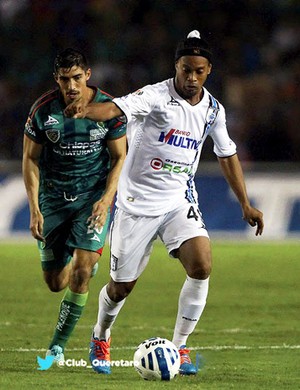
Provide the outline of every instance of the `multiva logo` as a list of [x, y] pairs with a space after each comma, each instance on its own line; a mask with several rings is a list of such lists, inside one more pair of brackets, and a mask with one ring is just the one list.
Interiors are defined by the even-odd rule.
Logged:
[[168, 133], [162, 132], [160, 134], [158, 141], [164, 143], [166, 143], [173, 146], [182, 148], [187, 149], [192, 149], [197, 150], [201, 142], [189, 137], [190, 136], [190, 132], [176, 129], [171, 129]]

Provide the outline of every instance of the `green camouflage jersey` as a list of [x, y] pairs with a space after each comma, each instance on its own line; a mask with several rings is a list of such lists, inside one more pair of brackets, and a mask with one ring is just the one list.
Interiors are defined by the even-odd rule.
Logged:
[[[65, 117], [63, 113], [65, 106], [62, 95], [57, 88], [48, 92], [41, 96], [32, 106], [25, 127], [25, 134], [36, 143], [44, 145], [39, 163], [40, 175], [40, 193], [46, 193], [58, 196], [65, 194], [72, 196], [91, 191], [100, 190], [105, 188], [108, 172], [110, 168], [110, 157], [107, 145], [107, 140], [116, 139], [125, 135], [126, 126], [117, 119], [99, 123], [89, 119], [75, 119]], [[111, 97], [94, 86], [95, 96], [92, 102], [100, 102], [111, 101]]]

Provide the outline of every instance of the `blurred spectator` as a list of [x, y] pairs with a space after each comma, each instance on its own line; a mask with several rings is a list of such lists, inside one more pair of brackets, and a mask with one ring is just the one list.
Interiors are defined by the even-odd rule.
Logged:
[[[0, 159], [20, 159], [22, 151], [22, 132], [30, 104], [46, 88], [52, 88], [55, 84], [48, 81], [52, 70], [52, 59], [58, 51], [70, 46], [83, 50], [87, 53], [94, 71], [90, 82], [117, 96], [173, 75], [172, 59], [177, 42], [193, 29], [198, 29], [214, 48], [213, 72], [208, 82], [208, 88], [226, 106], [229, 131], [239, 147], [239, 154], [244, 161], [300, 161], [299, 103], [300, 75], [300, 6], [298, 1], [288, 0], [225, 0], [221, 2], [192, 0], [84, 0], [54, 0], [50, 1], [30, 0], [0, 0], [0, 42], [2, 49], [0, 56], [0, 92], [1, 104]], [[214, 158], [208, 153], [203, 154], [207, 159]]]

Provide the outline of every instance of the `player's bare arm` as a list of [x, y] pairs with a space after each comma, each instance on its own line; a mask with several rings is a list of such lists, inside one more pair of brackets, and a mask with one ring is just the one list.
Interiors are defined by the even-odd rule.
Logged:
[[111, 169], [108, 175], [106, 184], [106, 188], [100, 200], [93, 205], [92, 215], [89, 217], [88, 222], [90, 222], [90, 227], [99, 227], [104, 226], [106, 220], [108, 207], [112, 204], [114, 199], [120, 174], [126, 155], [126, 137], [124, 136], [114, 140], [108, 140], [107, 143], [111, 158]]
[[263, 231], [264, 224], [263, 219], [263, 213], [259, 210], [251, 206], [247, 194], [246, 187], [242, 170], [237, 154], [233, 155], [233, 156], [225, 158], [218, 158], [223, 174], [236, 196], [240, 203], [243, 213], [243, 219], [249, 223], [252, 227], [256, 226], [256, 231], [255, 235], [261, 235]]
[[86, 105], [84, 99], [79, 99], [69, 105], [68, 105], [64, 111], [64, 113], [67, 117], [71, 117], [79, 119], [82, 118], [88, 118], [95, 121], [104, 121], [112, 119], [119, 116], [123, 116], [123, 113], [116, 104], [112, 102], [98, 103], [90, 103]]
[[38, 202], [39, 176], [39, 170], [38, 165], [39, 159], [42, 149], [42, 145], [38, 144], [33, 141], [28, 137], [24, 134], [23, 153], [23, 165], [22, 165], [24, 181], [28, 197], [30, 212], [30, 229], [33, 237], [41, 241], [45, 241], [42, 233], [43, 231], [43, 217], [40, 210]]

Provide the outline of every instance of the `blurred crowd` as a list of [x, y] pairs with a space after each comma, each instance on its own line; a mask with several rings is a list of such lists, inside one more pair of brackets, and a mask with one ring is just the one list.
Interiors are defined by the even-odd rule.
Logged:
[[[83, 51], [89, 60], [93, 72], [91, 82], [112, 95], [120, 96], [149, 83], [157, 82], [174, 75], [174, 51], [179, 40], [184, 38], [192, 29], [198, 29], [213, 48], [213, 71], [205, 85], [226, 108], [228, 128], [231, 136], [237, 144], [240, 157], [243, 161], [300, 161], [300, 1], [293, 0], [122, 0], [0, 0], [0, 97], [1, 101], [0, 118], [0, 159], [21, 159], [23, 130], [30, 107], [36, 98], [55, 85], [52, 74], [55, 54], [67, 47], [73, 47]], [[206, 148], [203, 156], [208, 160], [214, 158]]]

